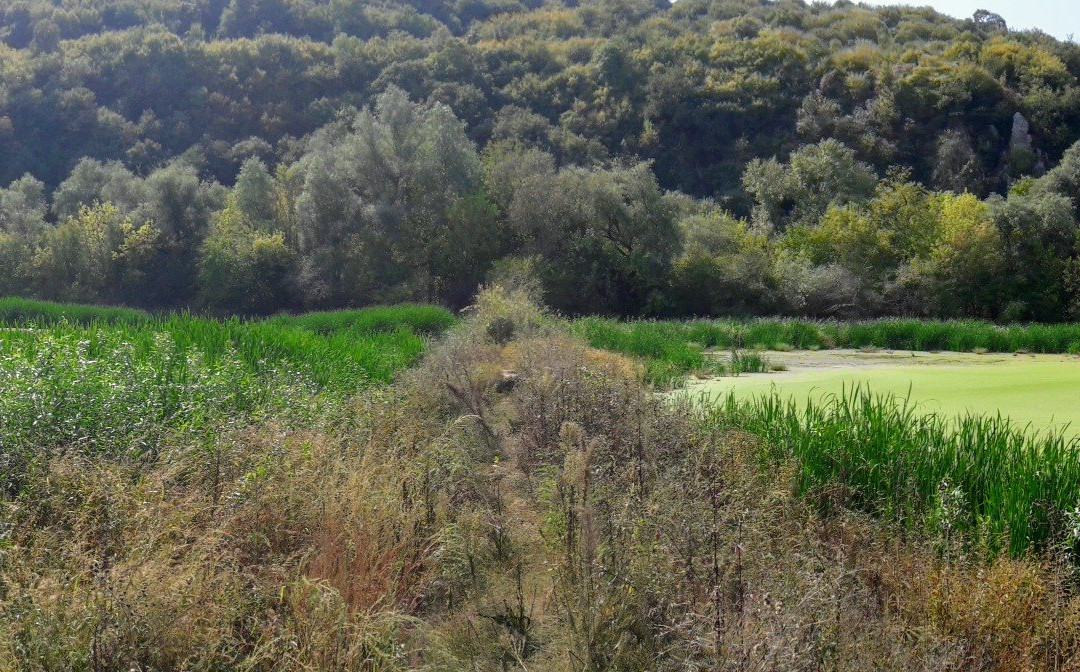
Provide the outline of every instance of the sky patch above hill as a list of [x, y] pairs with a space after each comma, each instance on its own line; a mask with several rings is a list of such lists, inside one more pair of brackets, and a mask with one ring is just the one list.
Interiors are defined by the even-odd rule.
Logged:
[[899, 5], [930, 6], [942, 13], [958, 18], [967, 18], [972, 16], [976, 10], [982, 9], [999, 14], [1005, 19], [1011, 29], [1020, 30], [1036, 28], [1059, 39], [1077, 41], [1080, 37], [1080, 10], [1074, 0], [936, 0], [923, 2], [907, 0], [872, 0], [866, 4], [877, 5]]

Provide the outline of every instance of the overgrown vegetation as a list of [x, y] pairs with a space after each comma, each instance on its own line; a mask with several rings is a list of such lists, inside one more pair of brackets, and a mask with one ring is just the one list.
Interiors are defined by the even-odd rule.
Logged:
[[860, 317], [902, 315], [1058, 322], [1080, 316], [1077, 198], [1080, 170], [1080, 47], [1034, 31], [1014, 32], [989, 11], [958, 21], [926, 9], [756, 0], [419, 1], [237, 0], [82, 1], [22, 0], [0, 7], [0, 186], [0, 293], [47, 299], [253, 315], [415, 301], [464, 307], [481, 283], [527, 269], [550, 305], [566, 314]]
[[[967, 418], [956, 425], [859, 392], [801, 410], [776, 398], [707, 409], [657, 392], [686, 375], [765, 371], [767, 349], [859, 347], [1080, 353], [1080, 326], [976, 322], [751, 320], [755, 314], [830, 320], [895, 316], [1061, 324], [1080, 315], [1080, 47], [1034, 32], [1015, 33], [989, 11], [958, 21], [925, 9], [761, 0], [148, 0], [17, 0], [0, 6], [0, 294], [24, 297], [0, 301], [0, 669], [33, 672], [458, 670], [564, 672], [789, 669], [947, 669], [1019, 671], [1080, 668], [1080, 445], [1020, 432], [1001, 419]], [[630, 323], [556, 315], [724, 316], [720, 321]], [[469, 309], [462, 320], [434, 304]], [[147, 309], [56, 305], [46, 300]]]
[[0, 517], [0, 668], [38, 671], [227, 669], [356, 671], [378, 669], [509, 670], [864, 669], [870, 659], [878, 669], [1024, 670], [1074, 665], [1080, 656], [1080, 610], [1068, 565], [1052, 554], [1010, 557], [966, 540], [970, 528], [900, 523], [859, 513], [858, 499], [835, 496], [832, 508], [803, 503], [806, 483], [795, 455], [753, 436], [690, 405], [674, 406], [641, 382], [641, 366], [615, 354], [592, 349], [570, 335], [566, 325], [510, 292], [493, 290], [412, 369], [387, 387], [360, 389], [333, 422], [293, 424], [274, 417], [235, 417], [209, 436], [173, 434], [135, 461], [121, 452], [77, 450], [77, 439], [41, 455], [17, 492], [3, 493]]

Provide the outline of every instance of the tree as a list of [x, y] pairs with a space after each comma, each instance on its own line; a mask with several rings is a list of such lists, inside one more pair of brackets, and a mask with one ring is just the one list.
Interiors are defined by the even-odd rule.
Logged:
[[671, 274], [671, 309], [679, 315], [751, 315], [775, 309], [775, 280], [773, 276], [773, 262], [767, 239], [751, 233], [746, 224], [719, 210], [711, 210], [698, 214], [692, 214], [680, 220], [679, 227], [683, 241], [682, 253], [675, 262]]
[[870, 315], [877, 308], [876, 301], [878, 297], [863, 286], [858, 277], [842, 266], [835, 264], [815, 265], [805, 257], [783, 252], [778, 256], [776, 273], [779, 290], [787, 311], [794, 314], [823, 318], [840, 318]]
[[933, 186], [939, 189], [960, 194], [968, 192], [980, 195], [984, 193], [985, 172], [980, 159], [974, 151], [966, 134], [959, 130], [950, 130], [942, 134], [938, 139], [932, 177]]
[[45, 197], [45, 185], [29, 174], [10, 184], [6, 189], [0, 189], [0, 232], [30, 238], [42, 233], [47, 227], [45, 219], [47, 208]]
[[464, 126], [445, 105], [414, 105], [400, 89], [391, 89], [379, 97], [375, 108], [362, 111], [354, 120], [339, 122], [318, 134], [299, 166], [304, 175], [304, 186], [297, 203], [298, 225], [297, 238], [301, 260], [301, 285], [312, 305], [346, 305], [369, 302], [390, 292], [402, 293], [401, 297], [437, 301], [441, 258], [445, 254], [450, 227], [449, 214], [456, 201], [479, 191], [482, 167], [475, 147], [466, 136]]
[[515, 192], [510, 211], [510, 228], [526, 242], [525, 253], [541, 256], [545, 267], [543, 274], [547, 298], [556, 308], [575, 313], [601, 312], [628, 315], [638, 313], [660, 298], [660, 292], [678, 248], [675, 207], [661, 190], [647, 163], [609, 170], [566, 169], [557, 174], [540, 174], [527, 181]]
[[866, 202], [874, 191], [878, 179], [870, 167], [856, 160], [854, 152], [836, 140], [828, 139], [817, 144], [804, 146], [792, 154], [785, 164], [773, 159], [767, 161], [755, 160], [749, 164], [743, 176], [743, 186], [755, 201], [754, 222], [771, 230], [782, 231], [796, 223], [815, 225], [831, 205], [861, 204]]
[[[288, 286], [269, 293], [292, 306], [337, 306], [406, 300], [467, 304], [473, 287], [502, 256], [529, 258], [555, 302], [565, 310], [734, 312], [778, 309], [777, 278], [792, 310], [864, 315], [890, 309], [989, 313], [1059, 319], [1065, 289], [1054, 267], [1078, 255], [1042, 237], [1050, 195], [1080, 202], [1080, 51], [1045, 35], [1009, 33], [1001, 18], [984, 11], [965, 21], [924, 10], [760, 1], [648, 0], [548, 3], [537, 0], [168, 0], [72, 3], [20, 0], [0, 8], [0, 182], [0, 209], [6, 292], [31, 292], [30, 264], [46, 233], [98, 203], [109, 203], [135, 222], [153, 220], [161, 233], [142, 293], [127, 300], [162, 309], [235, 303], [243, 311], [267, 311], [277, 298], [208, 297], [207, 259], [217, 259], [221, 281], [229, 263], [253, 265], [257, 253], [288, 266]], [[1012, 180], [1015, 194], [999, 216], [1002, 273], [1022, 276], [994, 295], [962, 298], [961, 278], [945, 279], [943, 255], [944, 193], [1007, 194]], [[691, 240], [699, 229], [739, 242], [713, 252]], [[658, 226], [656, 241], [635, 227], [638, 217]], [[654, 172], [657, 195], [633, 186]], [[269, 253], [278, 235], [290, 260]], [[641, 160], [652, 162], [637, 178], [628, 176]], [[687, 198], [710, 200], [685, 208]]]
[[969, 194], [958, 196], [943, 196], [940, 203], [941, 237], [931, 252], [930, 259], [938, 284], [937, 292], [944, 315], [992, 317], [996, 306], [1000, 303], [1004, 265], [1001, 234], [995, 225], [990, 207]]
[[1077, 142], [1066, 151], [1058, 165], [1049, 171], [1042, 177], [1031, 183], [1030, 189], [1033, 194], [1055, 194], [1066, 197], [1072, 200], [1074, 208], [1080, 213], [1080, 142]]
[[109, 202], [125, 213], [133, 213], [145, 200], [142, 181], [118, 162], [103, 163], [94, 159], [84, 158], [74, 168], [68, 178], [63, 181], [53, 193], [52, 204], [52, 214], [61, 221], [77, 216], [83, 207], [99, 202]]
[[46, 219], [47, 209], [44, 183], [28, 175], [13, 182], [6, 188], [0, 190], [0, 295], [25, 295], [32, 289], [34, 252], [42, 236], [49, 230], [50, 226]]
[[233, 191], [233, 201], [227, 205], [239, 211], [245, 219], [249, 226], [268, 231], [281, 231], [283, 226], [280, 220], [281, 216], [275, 182], [264, 163], [259, 158], [251, 158], [244, 162], [236, 180]]
[[1047, 320], [1059, 319], [1065, 307], [1063, 281], [1065, 265], [1075, 249], [1077, 234], [1074, 205], [1067, 197], [1052, 193], [1032, 194], [1013, 191], [1007, 199], [995, 198], [991, 202], [994, 221], [1001, 236], [1005, 275], [1009, 280], [1010, 295], [1013, 305], [1009, 312], [1008, 318]]
[[452, 205], [448, 214], [448, 223], [444, 241], [434, 266], [436, 276], [439, 280], [437, 292], [443, 302], [457, 310], [470, 304], [477, 290], [497, 260], [514, 249], [509, 233], [500, 220], [498, 210], [483, 191], [460, 199]]
[[223, 207], [226, 191], [220, 184], [202, 181], [193, 166], [175, 163], [151, 174], [142, 184], [143, 200], [131, 216], [137, 220], [153, 221], [161, 234], [161, 253], [154, 271], [154, 282], [149, 294], [141, 300], [152, 304], [181, 305], [194, 297], [198, 286], [198, 263], [201, 245], [209, 230], [213, 213]]
[[984, 9], [978, 9], [973, 16], [973, 20], [976, 25], [981, 28], [996, 32], [1007, 32], [1008, 28], [1006, 21], [1000, 15]]
[[827, 211], [818, 227], [802, 226], [792, 230], [785, 242], [785, 248], [808, 260], [815, 266], [835, 265], [844, 268], [865, 284], [879, 286], [885, 275], [895, 267], [895, 250], [891, 247], [887, 232], [878, 227], [878, 220], [859, 210], [851, 207], [842, 208], [834, 207]]
[[874, 197], [866, 206], [867, 215], [872, 221], [873, 228], [881, 233], [889, 250], [888, 255], [881, 260], [885, 273], [904, 260], [927, 257], [940, 235], [939, 208], [932, 193], [919, 184], [908, 180], [902, 174], [883, 181], [879, 184]]
[[162, 234], [150, 221], [137, 226], [132, 219], [124, 216], [116, 206], [109, 204], [98, 204], [93, 206], [84, 206], [76, 217], [71, 217], [44, 235], [41, 246], [33, 260], [33, 272], [38, 293], [42, 297], [54, 300], [76, 302], [125, 303], [144, 291]]
[[293, 28], [293, 21], [289, 9], [289, 3], [284, 0], [231, 0], [222, 14], [219, 30], [222, 35], [231, 37], [254, 36], [263, 32], [290, 33]]
[[235, 311], [247, 314], [266, 314], [290, 305], [289, 282], [295, 254], [288, 246], [282, 233], [268, 230], [264, 222], [254, 220], [241, 204], [239, 183], [225, 209], [216, 216], [210, 232], [202, 246], [199, 267], [200, 296], [203, 302], [213, 310], [221, 312]]

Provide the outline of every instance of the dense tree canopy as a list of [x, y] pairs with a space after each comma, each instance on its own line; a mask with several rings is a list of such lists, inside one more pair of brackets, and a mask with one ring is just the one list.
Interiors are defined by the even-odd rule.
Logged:
[[1037, 32], [1016, 33], [988, 11], [960, 21], [923, 9], [761, 0], [319, 0], [12, 0], [0, 11], [0, 293], [252, 313], [411, 299], [464, 305], [494, 269], [528, 269], [554, 306], [570, 312], [705, 314], [784, 312], [818, 315], [932, 314], [1057, 321], [1080, 307], [1077, 219], [1080, 202], [1080, 47]]

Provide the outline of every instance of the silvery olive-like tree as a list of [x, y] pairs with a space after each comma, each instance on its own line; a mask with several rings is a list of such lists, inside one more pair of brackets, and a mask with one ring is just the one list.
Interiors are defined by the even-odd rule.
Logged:
[[463, 123], [444, 105], [423, 105], [411, 102], [403, 91], [391, 88], [379, 98], [375, 106], [329, 126], [315, 135], [299, 165], [304, 184], [297, 203], [297, 244], [300, 257], [300, 288], [309, 304], [342, 305], [374, 301], [386, 288], [397, 289], [403, 298], [437, 300], [441, 280], [439, 262], [451, 230], [451, 208], [462, 199], [480, 190], [481, 166], [476, 148], [466, 135]]

